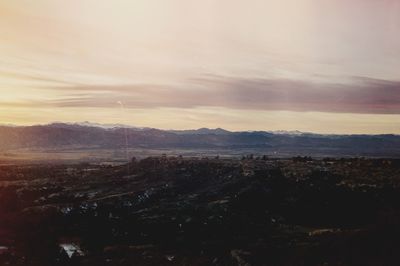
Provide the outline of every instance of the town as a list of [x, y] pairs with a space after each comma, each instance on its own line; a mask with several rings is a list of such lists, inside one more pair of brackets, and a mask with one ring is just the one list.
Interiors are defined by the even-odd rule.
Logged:
[[129, 164], [111, 165], [105, 163], [91, 164], [4, 164], [0, 166], [0, 265], [347, 265], [356, 263], [360, 265], [393, 264], [400, 259], [400, 226], [400, 159], [338, 158], [326, 158], [314, 159], [310, 157], [275, 158], [248, 154], [239, 158], [211, 157], [155, 156], [139, 160], [133, 157]]

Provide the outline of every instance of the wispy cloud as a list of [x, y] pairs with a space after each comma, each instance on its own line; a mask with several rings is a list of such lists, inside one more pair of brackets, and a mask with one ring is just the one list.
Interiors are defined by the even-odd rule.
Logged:
[[63, 90], [67, 96], [62, 98], [40, 103], [58, 107], [100, 107], [104, 108], [115, 107], [116, 102], [123, 100], [125, 105], [129, 108], [158, 108], [165, 107], [182, 108], [205, 107], [222, 107], [234, 109], [273, 110], [334, 112], [396, 114], [400, 114], [400, 81], [381, 80], [366, 78], [354, 78], [350, 83], [327, 83], [281, 79], [245, 79], [216, 76], [205, 76], [203, 77], [189, 80], [187, 84], [179, 87], [143, 84], [116, 86], [84, 86], [62, 87], [57, 89]]

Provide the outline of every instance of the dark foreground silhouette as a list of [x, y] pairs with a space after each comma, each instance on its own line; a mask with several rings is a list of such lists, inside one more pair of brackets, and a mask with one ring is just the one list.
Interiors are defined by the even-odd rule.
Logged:
[[82, 164], [76, 165], [0, 165], [0, 265], [261, 265], [399, 265], [400, 259], [400, 160], [390, 159], [331, 159], [315, 160], [305, 157], [285, 159], [254, 158], [250, 156], [237, 159], [164, 157], [148, 158], [125, 165], [115, 166]]

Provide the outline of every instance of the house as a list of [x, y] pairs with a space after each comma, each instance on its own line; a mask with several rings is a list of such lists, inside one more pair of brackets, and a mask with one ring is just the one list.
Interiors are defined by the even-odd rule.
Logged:
[[60, 253], [62, 253], [66, 254], [69, 259], [73, 258], [74, 257], [81, 257], [85, 255], [85, 254], [81, 249], [79, 245], [75, 243], [62, 243], [60, 244], [59, 245], [60, 249]]

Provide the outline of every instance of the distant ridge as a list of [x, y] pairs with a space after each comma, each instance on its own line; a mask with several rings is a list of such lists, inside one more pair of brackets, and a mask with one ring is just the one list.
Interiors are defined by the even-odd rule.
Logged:
[[359, 133], [351, 134], [326, 133], [306, 132], [295, 130], [270, 130], [266, 131], [260, 130], [232, 131], [221, 128], [206, 128], [206, 127], [195, 129], [182, 129], [178, 130], [172, 129], [160, 129], [149, 127], [141, 127], [130, 125], [118, 123], [113, 124], [107, 123], [97, 123], [88, 121], [78, 122], [67, 122], [55, 121], [50, 123], [45, 124], [23, 125], [17, 125], [8, 123], [4, 124], [0, 123], [0, 127], [12, 127], [16, 128], [21, 127], [39, 127], [37, 126], [46, 127], [89, 127], [107, 129], [124, 129], [147, 130], [157, 130], [180, 134], [217, 134], [224, 135], [222, 134], [245, 133], [261, 133], [281, 135], [307, 135], [330, 136], [396, 136], [400, 136], [400, 135], [391, 133], [371, 134], [363, 134]]
[[179, 134], [196, 134], [205, 135], [210, 134], [223, 135], [232, 133], [233, 132], [220, 128], [213, 129], [205, 128], [198, 128], [200, 129], [190, 130], [169, 130], [169, 132], [171, 132]]
[[146, 129], [146, 127], [139, 127], [131, 126], [123, 124], [109, 124], [95, 123], [87, 121], [83, 121], [85, 122], [75, 122], [71, 123], [65, 122], [53, 122], [49, 124], [44, 125], [47, 126], [63, 126], [67, 125], [74, 126], [93, 127], [95, 127], [107, 129], [122, 128], [141, 129]]
[[[256, 131], [233, 132], [219, 128], [214, 129], [202, 128], [195, 130], [164, 130], [149, 128], [127, 127], [121, 124], [101, 125], [87, 122], [79, 123], [57, 123], [45, 125], [27, 126], [19, 127], [4, 125], [0, 127], [0, 149], [4, 150], [15, 149], [78, 149], [94, 149], [98, 148], [107, 149], [118, 149], [128, 144], [129, 148], [154, 149], [168, 149], [172, 150], [179, 149], [204, 149], [211, 150], [222, 149], [240, 152], [249, 152], [271, 154], [282, 154], [328, 156], [363, 156], [386, 157], [400, 157], [400, 136], [391, 134], [373, 135], [327, 135], [301, 132], [297, 131], [280, 131], [276, 132]], [[129, 142], [124, 141], [126, 135]]]

